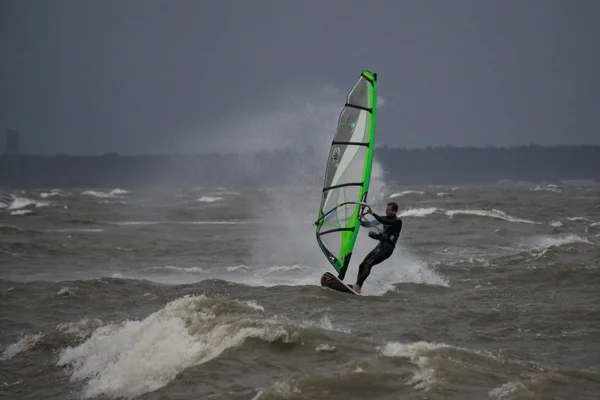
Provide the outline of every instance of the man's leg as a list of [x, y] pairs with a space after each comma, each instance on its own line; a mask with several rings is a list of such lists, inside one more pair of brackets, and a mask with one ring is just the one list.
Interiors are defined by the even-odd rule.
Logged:
[[[372, 257], [376, 254], [379, 248], [379, 245], [366, 255], [359, 267], [359, 277], [360, 275], [360, 269], [363, 264]], [[341, 273], [338, 276], [339, 279], [342, 280], [344, 279], [346, 273], [347, 265], [346, 268], [342, 269]], [[353, 285], [349, 284], [347, 285], [352, 288], [354, 290], [356, 286], [357, 285]]]
[[[348, 265], [346, 265], [340, 272], [337, 277], [341, 280], [343, 281], [345, 277], [345, 275], [347, 271]], [[365, 257], [363, 261], [363, 263], [370, 257], [371, 257], [378, 251], [379, 245], [378, 245], [369, 253]]]
[[393, 246], [383, 246], [380, 244], [372, 251], [371, 251], [359, 266], [356, 284], [352, 288], [359, 294], [365, 281], [369, 275], [373, 266], [378, 264], [384, 261], [392, 255], [394, 248]]

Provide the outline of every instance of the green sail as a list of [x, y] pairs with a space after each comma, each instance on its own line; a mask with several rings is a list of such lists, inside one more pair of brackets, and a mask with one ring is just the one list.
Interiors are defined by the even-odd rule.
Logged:
[[357, 82], [348, 94], [346, 103], [340, 114], [327, 161], [323, 189], [318, 218], [316, 222], [316, 236], [318, 244], [328, 260], [343, 279], [350, 261], [360, 226], [359, 219], [366, 203], [370, 182], [375, 143], [377, 84], [377, 74], [364, 70]]

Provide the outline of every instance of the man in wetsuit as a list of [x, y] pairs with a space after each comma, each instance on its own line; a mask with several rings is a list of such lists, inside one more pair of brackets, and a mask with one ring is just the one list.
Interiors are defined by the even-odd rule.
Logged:
[[371, 222], [361, 221], [361, 226], [368, 227], [374, 227], [378, 223], [383, 225], [383, 230], [379, 233], [369, 231], [369, 237], [379, 241], [379, 244], [367, 255], [359, 266], [357, 281], [353, 286], [353, 290], [360, 294], [362, 286], [369, 275], [373, 266], [382, 262], [391, 256], [393, 252], [402, 228], [402, 220], [397, 217], [398, 204], [394, 202], [389, 202], [386, 208], [386, 216], [380, 216], [372, 212], [370, 206], [367, 212], [373, 216], [376, 221]]

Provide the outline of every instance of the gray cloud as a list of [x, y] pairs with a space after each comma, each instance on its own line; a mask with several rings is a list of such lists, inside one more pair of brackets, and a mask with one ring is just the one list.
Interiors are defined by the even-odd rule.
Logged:
[[193, 1], [66, 1], [30, 2], [6, 0], [0, 3], [1, 48], [0, 79], [0, 126], [20, 129], [24, 148], [32, 153], [154, 153], [240, 150], [311, 142], [324, 135], [328, 141], [347, 91], [365, 68], [377, 72], [386, 107], [379, 112], [378, 143], [411, 147], [433, 145], [509, 145], [536, 142], [540, 144], [600, 143], [599, 90], [600, 57], [595, 39], [599, 34], [600, 3], [593, 1], [434, 1], [307, 1], [299, 2], [266, 0], [205, 2]]

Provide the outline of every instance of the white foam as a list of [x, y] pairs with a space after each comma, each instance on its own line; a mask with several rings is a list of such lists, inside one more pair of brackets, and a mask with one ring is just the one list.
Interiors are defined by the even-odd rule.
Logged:
[[252, 400], [259, 400], [265, 394], [279, 398], [287, 399], [288, 398], [294, 398], [301, 394], [301, 391], [298, 387], [298, 383], [296, 379], [288, 379], [290, 380], [278, 381], [273, 384], [265, 390], [259, 390]]
[[66, 348], [61, 352], [57, 366], [72, 366], [71, 381], [85, 381], [84, 397], [106, 396], [111, 397], [136, 397], [163, 387], [185, 368], [204, 363], [218, 356], [227, 349], [242, 344], [246, 338], [254, 337], [269, 341], [282, 340], [287, 342], [297, 340], [294, 332], [290, 333], [282, 325], [262, 318], [250, 319], [239, 316], [235, 317], [219, 314], [219, 305], [228, 300], [207, 299], [204, 295], [195, 297], [187, 296], [173, 301], [141, 321], [125, 321], [96, 329], [88, 340], [78, 346]]
[[562, 227], [565, 225], [559, 220], [554, 220], [549, 222], [549, 226], [554, 227]]
[[[502, 358], [485, 350], [474, 350], [450, 345], [443, 343], [432, 343], [423, 341], [419, 341], [407, 344], [393, 341], [387, 343], [382, 347], [377, 348], [383, 355], [389, 357], [399, 357], [408, 358], [410, 362], [419, 367], [418, 371], [414, 373], [413, 377], [409, 383], [414, 385], [416, 388], [429, 390], [435, 382], [435, 372], [430, 359], [435, 357], [438, 350], [451, 349], [451, 350], [466, 353], [470, 355], [484, 358], [489, 361], [490, 360], [501, 363], [507, 362]], [[452, 360], [452, 357], [441, 356], [447, 360]], [[519, 361], [510, 361], [519, 364]]]
[[294, 265], [290, 266], [271, 266], [264, 270], [261, 270], [261, 273], [264, 273], [269, 274], [273, 272], [277, 272], [296, 271], [298, 272], [307, 270], [311, 268], [310, 267], [302, 265]]
[[[97, 319], [84, 319], [80, 321], [72, 323], [61, 323], [56, 326], [55, 331], [64, 335], [75, 336], [79, 338], [82, 338], [98, 327], [102, 325], [102, 321]], [[10, 345], [6, 348], [0, 357], [0, 360], [7, 360], [22, 352], [27, 351], [32, 349], [46, 337], [46, 334], [42, 333], [38, 333], [36, 334], [27, 334], [21, 337], [17, 342]], [[69, 288], [63, 287], [58, 293], [58, 295], [63, 295], [71, 290]], [[9, 291], [13, 289], [14, 288], [10, 288]]]
[[438, 209], [436, 207], [433, 207], [429, 208], [412, 208], [399, 212], [398, 215], [400, 217], [424, 217], [431, 214], [435, 213]]
[[519, 245], [520, 251], [529, 251], [535, 259], [543, 256], [550, 250], [554, 248], [558, 248], [562, 246], [578, 243], [595, 246], [592, 242], [587, 239], [574, 234], [564, 234], [560, 235], [545, 236], [547, 235], [524, 238]]
[[17, 381], [11, 383], [3, 382], [2, 386], [4, 387], [8, 387], [18, 385], [22, 383], [23, 381], [22, 379], [18, 379]]
[[547, 191], [557, 193], [562, 193], [562, 190], [558, 188], [555, 186], [551, 187], [549, 184], [548, 187], [539, 187], [539, 186], [532, 189], [534, 191]]
[[408, 358], [410, 362], [418, 367], [418, 370], [414, 372], [413, 376], [408, 383], [418, 389], [429, 391], [435, 382], [435, 370], [430, 364], [430, 359], [425, 354], [438, 349], [450, 347], [448, 345], [436, 343], [430, 343], [421, 341], [416, 343], [406, 344], [395, 342], [386, 343], [384, 347], [380, 350], [384, 356], [393, 357], [401, 357]]
[[594, 244], [587, 239], [574, 234], [568, 234], [560, 236], [543, 236], [535, 238], [532, 244], [532, 250], [539, 251], [544, 253], [548, 250], [553, 247], [559, 247], [565, 245], [579, 243], [592, 245]]
[[26, 351], [32, 348], [37, 344], [39, 340], [43, 338], [42, 332], [37, 334], [29, 334], [25, 335], [17, 342], [10, 345], [5, 349], [0, 357], [0, 360], [8, 360], [12, 358], [21, 352]]
[[252, 268], [244, 266], [229, 267], [225, 270], [229, 272], [234, 272], [234, 274], [228, 274], [224, 277], [227, 281], [255, 287], [292, 286], [315, 285], [319, 284], [319, 277], [318, 272], [312, 273], [313, 269], [308, 267], [295, 265], [291, 266], [256, 267]]
[[[198, 276], [196, 281], [202, 281], [208, 279], [221, 279], [233, 283], [256, 287], [290, 286], [319, 285], [319, 277], [312, 267], [301, 265], [296, 265], [256, 266], [238, 265], [234, 266], [211, 268], [167, 266], [157, 266], [145, 268], [148, 270], [155, 270], [175, 273], [172, 277], [166, 278], [162, 275], [145, 277], [154, 281], [170, 284], [188, 283], [193, 278], [188, 274], [195, 274]], [[182, 274], [179, 277], [177, 273]]]
[[92, 190], [88, 190], [81, 193], [81, 195], [83, 195], [101, 198], [109, 198], [118, 197], [121, 195], [128, 194], [129, 192], [125, 190], [120, 189], [116, 188], [118, 189], [114, 189], [108, 193], [99, 191]]
[[328, 344], [319, 344], [315, 349], [316, 352], [332, 352], [336, 350], [336, 348], [334, 345]]
[[119, 222], [114, 222], [114, 224], [118, 225], [125, 226], [134, 225], [132, 226], [139, 225], [153, 225], [160, 224], [160, 222], [154, 221], [123, 221]]
[[57, 295], [62, 296], [71, 296], [75, 295], [75, 292], [73, 291], [68, 287], [62, 287], [57, 294]]
[[389, 196], [389, 198], [393, 198], [400, 197], [408, 195], [422, 195], [426, 194], [422, 191], [412, 190], [405, 190], [405, 191], [394, 193]]
[[260, 305], [255, 301], [254, 300], [250, 300], [245, 303], [248, 307], [255, 309], [255, 310], [264, 311], [264, 307]]
[[230, 272], [243, 270], [246, 271], [250, 269], [250, 267], [243, 265], [239, 265], [237, 266], [232, 266], [226, 267], [226, 271], [228, 271]]
[[110, 193], [101, 192], [97, 191], [89, 190], [90, 191], [85, 191], [80, 194], [90, 196], [102, 198], [113, 197]]
[[31, 210], [15, 210], [17, 211], [13, 211], [12, 210], [11, 215], [17, 216], [20, 215], [27, 215], [33, 213], [33, 211]]
[[166, 266], [162, 267], [154, 267], [151, 269], [169, 270], [173, 271], [177, 271], [189, 273], [202, 273], [203, 269], [199, 267], [185, 267], [169, 266]]
[[589, 218], [580, 216], [578, 217], [567, 217], [566, 219], [570, 221], [579, 222], [589, 222], [590, 220]]
[[468, 209], [464, 210], [450, 210], [446, 211], [446, 215], [452, 218], [456, 215], [466, 215], [486, 217], [494, 218], [504, 220], [510, 222], [514, 222], [532, 224], [540, 224], [539, 222], [523, 219], [518, 218], [511, 216], [500, 210], [495, 209], [489, 210], [477, 210], [479, 209], [471, 210]]
[[70, 232], [74, 233], [76, 232], [85, 233], [92, 233], [103, 232], [104, 230], [105, 229], [95, 228], [66, 228], [62, 229], [46, 230], [46, 232]]
[[203, 196], [196, 200], [199, 202], [210, 203], [211, 203], [219, 201], [223, 199], [222, 197], [214, 196]]
[[51, 193], [43, 192], [45, 193], [41, 193], [40, 196], [41, 198], [56, 197], [56, 196], [60, 197], [64, 196], [61, 193], [57, 192], [49, 192]]
[[16, 197], [13, 201], [8, 208], [8, 210], [17, 210], [30, 206], [34, 206], [37, 208], [50, 206], [50, 203], [42, 201], [38, 201], [26, 198]]
[[338, 332], [349, 333], [353, 332], [351, 330], [342, 325], [333, 323], [328, 315], [323, 315], [319, 320], [315, 321], [304, 321], [300, 326], [307, 327], [316, 327], [324, 330]]
[[[380, 296], [394, 290], [395, 285], [402, 283], [414, 283], [448, 287], [450, 286], [448, 279], [434, 271], [428, 264], [412, 254], [409, 249], [405, 247], [403, 243], [399, 241], [392, 256], [380, 264], [374, 266], [361, 291], [361, 295], [367, 295]], [[354, 281], [359, 262], [363, 260], [357, 260], [353, 263], [355, 267], [347, 273], [347, 280]]]
[[511, 381], [489, 391], [488, 395], [492, 398], [500, 400], [510, 398], [519, 393], [526, 394], [529, 396], [534, 395], [522, 382], [518, 381]]
[[61, 334], [71, 336], [82, 339], [90, 335], [94, 331], [100, 327], [104, 324], [102, 320], [98, 319], [89, 319], [85, 318], [79, 321], [68, 323], [62, 323], [57, 325], [56, 330], [60, 332]]

